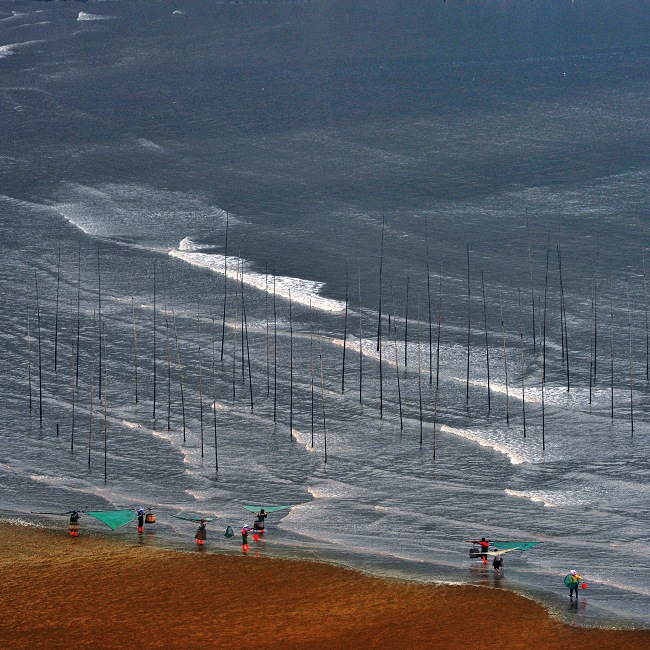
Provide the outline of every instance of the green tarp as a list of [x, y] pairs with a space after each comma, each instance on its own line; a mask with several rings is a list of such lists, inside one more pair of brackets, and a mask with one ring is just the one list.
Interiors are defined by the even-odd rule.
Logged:
[[278, 506], [262, 505], [253, 505], [243, 504], [243, 507], [247, 510], [251, 512], [256, 513], [263, 509], [264, 509], [266, 513], [271, 513], [282, 510], [291, 508], [294, 505], [282, 505]]
[[492, 550], [497, 549], [501, 551], [514, 550], [520, 550], [522, 551], [527, 550], [541, 543], [536, 541], [498, 541], [492, 540], [490, 543]]
[[102, 522], [114, 530], [129, 523], [137, 518], [137, 513], [132, 509], [124, 510], [94, 511], [87, 511], [86, 514], [95, 518]]

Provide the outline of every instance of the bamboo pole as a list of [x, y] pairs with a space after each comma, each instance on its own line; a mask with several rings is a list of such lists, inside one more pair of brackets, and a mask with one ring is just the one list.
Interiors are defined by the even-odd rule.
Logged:
[[169, 330], [169, 323], [167, 305], [165, 302], [164, 308], [167, 351], [167, 392], [168, 396], [167, 421], [167, 430], [171, 431], [171, 346]]
[[[345, 365], [346, 355], [347, 333], [348, 311], [348, 306], [349, 301], [348, 294], [348, 262], [346, 259], [346, 271], [345, 294], [345, 308], [344, 325], [343, 348], [342, 371], [342, 377], [341, 392], [344, 393], [345, 389]], [[311, 300], [310, 303], [311, 306]]]
[[380, 352], [381, 325], [382, 313], [382, 284], [383, 262], [384, 240], [384, 233], [385, 215], [382, 213], [381, 247], [379, 271], [379, 297], [378, 316], [377, 339], [377, 345], [376, 350]]
[[646, 276], [645, 253], [644, 239], [642, 236], [642, 254], [644, 297], [645, 328], [646, 337], [646, 382], [650, 381], [650, 341], [649, 324], [648, 303], [647, 280]]
[[212, 403], [214, 431], [215, 461], [215, 472], [217, 476], [219, 469], [218, 456], [218, 444], [217, 427], [216, 404], [216, 373], [215, 369], [216, 361], [216, 339], [215, 320], [212, 316], [212, 370], [213, 398]]
[[225, 239], [224, 262], [224, 291], [223, 310], [222, 329], [221, 352], [221, 360], [223, 363], [224, 352], [225, 332], [226, 312], [227, 290], [227, 270], [228, 248], [228, 236], [229, 220], [228, 213], [226, 210], [226, 230]]
[[549, 241], [547, 245], [546, 273], [545, 276], [544, 300], [543, 323], [543, 343], [542, 354], [543, 358], [542, 363], [542, 377], [545, 381], [546, 367], [546, 335], [547, 313], [547, 304], [548, 282], [549, 253], [550, 235], [550, 231], [549, 234]]
[[631, 435], [633, 438], [634, 430], [634, 420], [633, 397], [633, 383], [632, 360], [632, 345], [631, 322], [630, 297], [629, 290], [629, 276], [627, 282], [627, 307], [628, 327], [629, 349], [629, 376], [630, 398], [630, 415]]
[[204, 458], [204, 432], [203, 409], [203, 395], [202, 372], [202, 356], [201, 343], [200, 320], [200, 303], [197, 307], [197, 346], [198, 368], [199, 392], [200, 418], [200, 429], [201, 451], [201, 458]]
[[236, 373], [237, 351], [237, 330], [239, 314], [238, 313], [239, 297], [238, 299], [239, 291], [239, 257], [237, 263], [235, 283], [235, 289], [233, 329], [233, 351], [232, 374], [232, 399], [235, 403], [236, 395]]
[[507, 350], [506, 345], [505, 329], [503, 313], [503, 303], [502, 296], [500, 293], [500, 306], [501, 318], [502, 336], [503, 344], [504, 366], [505, 385], [506, 391], [506, 416], [507, 426], [509, 426], [509, 399], [508, 376]]
[[404, 356], [405, 376], [406, 374], [408, 358], [407, 351], [408, 353], [408, 318], [409, 296], [409, 284], [410, 278], [407, 274], [406, 293], [405, 316], [405, 326], [404, 349]]
[[277, 317], [276, 294], [276, 278], [275, 265], [273, 268], [273, 307], [274, 329], [274, 394], [273, 417], [274, 424], [276, 422], [277, 416]]
[[522, 309], [521, 290], [520, 287], [518, 291], [520, 336], [521, 364], [522, 397], [523, 438], [526, 439], [526, 421], [525, 398], [525, 349], [523, 333], [523, 322]]
[[466, 402], [469, 403], [469, 387], [470, 365], [470, 355], [471, 333], [471, 304], [470, 281], [470, 260], [469, 247], [467, 244], [467, 298], [468, 320], [467, 350], [467, 361], [466, 384]]
[[[251, 409], [252, 412], [254, 409], [253, 395], [252, 378], [250, 355], [250, 349], [248, 333], [246, 309], [245, 306], [244, 287], [243, 276], [243, 265], [242, 267], [242, 283], [241, 287], [242, 297], [242, 309], [244, 329], [243, 329], [246, 346], [247, 364], [248, 370], [249, 390]], [[243, 342], [242, 344], [242, 351], [243, 349]]]
[[420, 324], [420, 307], [418, 299], [417, 308], [417, 342], [418, 364], [418, 383], [419, 405], [419, 443], [421, 447], [423, 443], [423, 407], [422, 402], [421, 369], [421, 347]]
[[560, 281], [561, 303], [561, 322], [563, 346], [563, 356], [565, 351], [566, 353], [567, 392], [570, 392], [570, 361], [569, 354], [568, 331], [568, 326], [566, 314], [566, 303], [563, 286], [561, 256], [561, 246], [558, 244], [558, 257]]
[[173, 302], [173, 300], [171, 306], [172, 312], [173, 328], [175, 345], [177, 361], [177, 365], [181, 398], [182, 419], [183, 433], [183, 442], [186, 442], [186, 425], [185, 408], [183, 384], [181, 359], [176, 322], [176, 317]]
[[614, 331], [613, 308], [613, 289], [612, 272], [610, 266], [610, 327], [611, 331], [610, 350], [610, 370], [611, 380], [610, 384], [611, 406], [611, 419], [614, 420]]
[[58, 251], [57, 274], [56, 305], [55, 312], [55, 328], [54, 361], [54, 365], [55, 375], [57, 372], [58, 346], [58, 332], [59, 310], [60, 279], [61, 255], [61, 250], [60, 245]]
[[481, 271], [481, 277], [482, 291], [484, 314], [485, 331], [486, 351], [487, 384], [488, 406], [488, 413], [492, 412], [491, 411], [490, 382], [489, 347], [486, 304], [485, 295], [485, 291], [483, 271]]
[[440, 261], [439, 286], [439, 292], [437, 326], [436, 365], [436, 377], [434, 401], [433, 445], [433, 459], [435, 462], [437, 447], [437, 425], [439, 398], [440, 357], [441, 327], [442, 290], [442, 255]]
[[[104, 481], [107, 482], [107, 462], [108, 440], [108, 436], [107, 432], [108, 428], [108, 420], [107, 416], [108, 406], [108, 382], [105, 378], [104, 385]], [[104, 337], [104, 346], [105, 344], [105, 335]]]
[[270, 369], [269, 346], [269, 324], [268, 301], [268, 262], [265, 262], [265, 309], [266, 331], [265, 344], [266, 342], [266, 358], [267, 392], [268, 397], [270, 394]]
[[74, 341], [72, 344], [72, 351], [71, 358], [72, 356], [71, 377], [71, 452], [74, 452], [74, 444], [75, 422], [76, 383], [75, 382], [75, 352]]
[[[396, 319], [393, 319], [393, 327], [394, 349], [395, 362], [398, 394], [400, 425], [400, 431], [403, 431], [403, 413], [402, 406], [401, 389], [399, 367], [397, 332], [397, 326]], [[391, 283], [391, 295], [393, 312], [395, 312], [395, 302], [392, 281]]]
[[327, 436], [326, 415], [325, 404], [324, 381], [322, 346], [320, 328], [318, 332], [320, 365], [321, 385], [322, 407], [323, 424], [324, 442], [324, 461], [326, 465], [328, 461], [327, 448]]
[[293, 364], [293, 335], [292, 312], [292, 306], [291, 289], [289, 289], [289, 314], [290, 336], [290, 415], [289, 426], [290, 440], [293, 440]]
[[27, 344], [28, 376], [28, 394], [29, 398], [28, 403], [30, 412], [32, 409], [32, 374], [31, 365], [32, 367], [31, 358], [31, 326], [29, 304], [29, 297], [27, 297]]
[[40, 426], [42, 426], [43, 418], [42, 391], [42, 355], [41, 332], [41, 325], [40, 308], [38, 284], [38, 279], [35, 271], [34, 275], [35, 279], [37, 314], [38, 359], [39, 385], [39, 420]]
[[362, 403], [362, 388], [363, 366], [363, 340], [362, 317], [362, 307], [361, 286], [360, 263], [359, 261], [358, 275], [359, 295], [359, 402]]
[[103, 330], [102, 325], [101, 295], [101, 278], [100, 255], [99, 244], [97, 250], [97, 260], [98, 282], [98, 315], [99, 337], [99, 362], [98, 385], [98, 394], [101, 403], [102, 389], [102, 342], [101, 344]]
[[156, 313], [157, 309], [156, 300], [156, 262], [154, 259], [153, 276], [153, 410], [152, 417], [155, 421], [156, 415], [156, 379], [157, 375], [156, 371], [157, 367], [156, 342]]
[[313, 348], [313, 325], [312, 302], [310, 298], [309, 308], [310, 330], [310, 377], [311, 399], [311, 447], [313, 450], [314, 444], [314, 371]]
[[528, 214], [528, 210], [526, 207], [526, 226], [527, 230], [528, 252], [529, 269], [532, 312], [532, 321], [533, 343], [533, 353], [536, 354], [536, 336], [535, 313], [535, 301], [533, 280], [532, 267], [531, 245], [530, 226]]
[[[91, 461], [92, 431], [93, 413], [94, 382], [95, 362], [94, 346], [91, 350], [91, 373], [90, 384], [89, 407], [89, 411], [90, 415], [89, 420], [88, 453], [88, 466], [90, 469]], [[94, 311], [93, 318], [93, 327], [95, 331], [97, 327], [96, 318], [96, 314]], [[101, 402], [101, 395], [100, 400]]]
[[79, 378], [79, 367], [80, 345], [80, 306], [81, 284], [81, 240], [78, 241], [78, 275], [77, 308], [77, 329], [76, 362], [76, 385], [78, 388]]
[[425, 230], [426, 252], [427, 285], [428, 311], [429, 333], [429, 385], [431, 386], [433, 381], [432, 370], [432, 326], [431, 303], [430, 278], [429, 250], [428, 235], [428, 221], [425, 217]]
[[133, 342], [134, 362], [135, 384], [135, 403], [138, 404], [138, 366], [137, 343], [136, 320], [134, 304], [134, 298], [132, 294], [132, 307], [133, 329]]

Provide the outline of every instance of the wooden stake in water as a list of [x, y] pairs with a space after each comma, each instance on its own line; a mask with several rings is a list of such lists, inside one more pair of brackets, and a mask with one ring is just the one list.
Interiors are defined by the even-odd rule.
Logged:
[[[90, 386], [89, 409], [90, 414], [89, 421], [88, 451], [88, 468], [91, 464], [91, 455], [92, 433], [93, 411], [94, 383], [95, 361], [95, 357], [94, 348], [91, 348], [91, 371]], [[93, 318], [93, 326], [95, 333], [97, 328], [96, 315], [94, 311]], [[101, 395], [100, 397], [100, 403], [101, 401]]]
[[631, 322], [630, 300], [629, 291], [629, 277], [627, 280], [627, 305], [629, 350], [629, 376], [630, 398], [630, 414], [631, 434], [633, 437], [634, 429], [633, 397], [633, 383], [632, 360], [632, 345]]
[[314, 373], [313, 350], [313, 326], [312, 303], [310, 299], [309, 309], [310, 329], [310, 377], [311, 399], [311, 447], [313, 450], [314, 444]]
[[167, 352], [167, 389], [168, 397], [167, 420], [167, 431], [171, 430], [171, 345], [169, 329], [169, 321], [168, 316], [167, 305], [165, 302], [164, 309]]
[[404, 356], [405, 376], [406, 372], [408, 359], [407, 351], [408, 353], [408, 318], [409, 296], [409, 282], [410, 278], [407, 275], [406, 292], [405, 317], [405, 325], [404, 348]]
[[134, 363], [135, 387], [135, 403], [138, 404], [138, 365], [137, 342], [137, 338], [136, 319], [134, 305], [134, 298], [132, 295], [132, 307], [133, 329], [133, 341]]
[[321, 382], [322, 408], [324, 443], [324, 459], [325, 465], [328, 461], [327, 448], [327, 434], [326, 417], [325, 404], [324, 381], [322, 345], [320, 329], [318, 333], [319, 347], [320, 368]]
[[529, 269], [532, 313], [533, 353], [536, 354], [536, 336], [535, 313], [535, 300], [533, 284], [532, 264], [531, 249], [531, 244], [530, 227], [528, 214], [528, 210], [526, 208], [526, 226], [527, 230], [528, 252]]
[[426, 253], [427, 284], [428, 313], [429, 331], [429, 384], [432, 385], [433, 378], [432, 373], [432, 323], [431, 302], [430, 279], [429, 249], [428, 238], [428, 221], [425, 217], [425, 231]]
[[442, 255], [440, 261], [439, 286], [438, 315], [437, 318], [437, 341], [436, 364], [436, 378], [434, 404], [434, 415], [433, 438], [433, 460], [435, 461], [436, 457], [437, 443], [437, 423], [439, 396], [440, 359], [441, 325], [442, 291]]
[[642, 239], [642, 254], [644, 297], [645, 328], [646, 338], [646, 382], [650, 381], [650, 340], [649, 325], [648, 302], [648, 298], [645, 261], [645, 248], [643, 238]]
[[275, 267], [273, 267], [273, 308], [274, 330], [274, 394], [273, 417], [273, 421], [276, 422], [277, 416], [277, 317], [276, 294], [276, 276]]
[[[250, 349], [247, 324], [247, 319], [245, 305], [243, 273], [243, 266], [242, 268], [242, 283], [241, 287], [242, 297], [242, 307], [244, 334], [246, 349], [248, 373], [248, 377], [251, 412], [254, 408], [253, 398], [252, 377], [250, 354]], [[242, 348], [243, 350], [243, 343]]]
[[342, 370], [342, 377], [341, 392], [344, 393], [345, 389], [345, 364], [346, 356], [347, 334], [348, 308], [348, 263], [346, 259], [346, 270], [345, 293], [345, 307], [344, 326], [343, 347]]
[[265, 308], [266, 330], [266, 354], [267, 396], [270, 395], [270, 370], [269, 347], [269, 324], [268, 301], [268, 263], [265, 261]]
[[377, 340], [377, 345], [376, 350], [379, 351], [380, 349], [381, 327], [382, 311], [382, 282], [383, 262], [384, 240], [384, 229], [385, 215], [382, 215], [381, 247], [379, 271], [379, 296], [378, 317]]
[[362, 316], [362, 306], [361, 287], [360, 264], [359, 262], [358, 275], [359, 299], [359, 402], [362, 403], [362, 389], [363, 367], [363, 339]]
[[611, 266], [610, 268], [610, 328], [611, 332], [610, 343], [610, 372], [611, 380], [610, 384], [611, 406], [611, 419], [614, 420], [614, 331], [613, 308], [613, 284]]
[[77, 303], [77, 334], [76, 357], [76, 385], [78, 388], [79, 378], [79, 366], [80, 344], [80, 304], [81, 282], [81, 242], [79, 239], [78, 248], [78, 280]]
[[[107, 417], [108, 403], [108, 382], [106, 377], [104, 384], [104, 480], [107, 481], [107, 452], [108, 448], [107, 439], [107, 425], [108, 421]], [[104, 339], [105, 342], [105, 336]]]
[[485, 296], [485, 292], [483, 271], [481, 271], [481, 276], [482, 292], [484, 312], [485, 333], [486, 347], [486, 357], [487, 379], [488, 412], [489, 414], [491, 411], [490, 382], [490, 374], [489, 351], [488, 329], [487, 324], [487, 313]]
[[102, 394], [102, 335], [103, 331], [102, 322], [101, 299], [101, 278], [100, 255], [100, 250], [98, 245], [97, 252], [97, 260], [98, 282], [98, 314], [99, 336], [99, 362], [98, 385], [99, 390], [98, 393], [101, 404]]
[[239, 260], [238, 258], [237, 263], [235, 283], [235, 303], [233, 325], [233, 353], [232, 376], [232, 398], [234, 403], [236, 397], [236, 372], [237, 350], [237, 337], [238, 315], [239, 274]]
[[508, 372], [507, 353], [506, 344], [505, 329], [503, 313], [503, 303], [502, 296], [500, 293], [500, 307], [501, 317], [502, 337], [503, 345], [504, 367], [505, 384], [506, 394], [506, 422], [509, 427], [509, 401], [508, 378]]
[[153, 275], [153, 409], [152, 418], [156, 419], [156, 366], [157, 362], [156, 345], [156, 314], [157, 310], [156, 299], [156, 263], [154, 260]]
[[598, 287], [598, 264], [599, 242], [599, 234], [597, 240], [597, 246], [594, 279], [594, 383], [596, 382], [597, 374], [597, 309]]
[[564, 293], [562, 276], [561, 247], [558, 245], [557, 249], [558, 253], [559, 276], [560, 282], [560, 289], [561, 299], [560, 303], [561, 319], [562, 352], [564, 361], [564, 354], [566, 351], [567, 392], [570, 392], [570, 363], [569, 356], [568, 333], [568, 327], [566, 315], [566, 303]]
[[[545, 380], [546, 362], [546, 334], [547, 312], [548, 275], [549, 261], [549, 247], [547, 244], [546, 269], [545, 279], [544, 298], [543, 323], [543, 346], [542, 357], [543, 355], [542, 364], [542, 379]], [[550, 231], [549, 233], [549, 245], [550, 243]]]
[[183, 442], [186, 442], [186, 423], [184, 401], [184, 395], [182, 373], [181, 357], [177, 331], [175, 311], [174, 310], [173, 301], [171, 305], [172, 313], [173, 328], [177, 361], [177, 365], [181, 398], [183, 433]]
[[200, 307], [197, 305], [197, 337], [198, 343], [197, 347], [198, 365], [199, 394], [200, 416], [200, 428], [201, 450], [201, 457], [204, 458], [204, 433], [203, 410], [203, 399], [202, 376], [201, 332], [200, 331]]
[[74, 341], [72, 344], [72, 351], [71, 358], [72, 356], [71, 375], [71, 451], [74, 451], [75, 418], [76, 389], [75, 374], [75, 352]]
[[525, 398], [525, 351], [523, 332], [522, 299], [521, 301], [521, 289], [518, 290], [519, 314], [520, 336], [521, 362], [522, 399], [523, 432], [524, 440], [526, 437], [526, 421]]
[[[400, 431], [403, 431], [403, 415], [402, 406], [401, 389], [399, 367], [397, 332], [397, 328], [396, 319], [393, 319], [393, 330], [394, 350], [396, 373], [398, 393], [399, 412], [400, 420]], [[395, 302], [392, 282], [391, 284], [391, 296], [393, 312], [395, 312]]]
[[591, 307], [592, 322], [590, 340], [590, 356], [589, 379], [589, 404], [593, 403], [592, 402], [593, 371], [594, 336], [593, 338], [594, 330], [594, 312], [595, 306], [594, 302], [595, 290], [595, 278], [592, 279]]
[[35, 271], [35, 286], [36, 294], [37, 316], [37, 326], [38, 348], [38, 358], [39, 362], [38, 364], [39, 376], [39, 422], [42, 427], [43, 420], [42, 397], [42, 355], [41, 332], [40, 305], [39, 299], [38, 280]]
[[293, 438], [292, 430], [293, 432], [293, 335], [292, 312], [292, 306], [291, 289], [289, 289], [289, 314], [290, 336], [290, 420], [289, 424], [290, 440], [294, 439]]
[[466, 388], [466, 402], [469, 403], [469, 387], [470, 365], [470, 355], [471, 333], [471, 305], [470, 282], [470, 260], [469, 247], [467, 244], [467, 297], [468, 319], [467, 351], [467, 365]]
[[54, 357], [54, 368], [56, 374], [57, 372], [58, 344], [58, 331], [59, 309], [60, 278], [61, 252], [60, 245], [58, 251], [57, 274], [56, 306], [55, 317], [55, 334]]
[[216, 405], [216, 375], [215, 368], [216, 354], [215, 350], [216, 346], [216, 339], [215, 320], [213, 316], [212, 321], [212, 360], [213, 398], [212, 402], [213, 412], [214, 434], [215, 460], [215, 472], [218, 476], [219, 465], [218, 467], [218, 445], [217, 428]]
[[227, 270], [228, 248], [228, 234], [229, 222], [228, 213], [226, 210], [226, 229], [225, 240], [224, 263], [224, 291], [223, 310], [222, 329], [221, 352], [221, 361], [223, 362], [224, 351], [225, 333], [226, 312], [227, 294]]
[[27, 348], [28, 356], [27, 354], [28, 364], [28, 378], [29, 408], [30, 412], [32, 408], [32, 382], [31, 375], [32, 377], [31, 365], [32, 367], [31, 358], [31, 326], [30, 317], [29, 302], [29, 298], [27, 298]]
[[419, 405], [419, 426], [420, 432], [419, 441], [420, 447], [423, 443], [423, 407], [422, 402], [421, 369], [421, 348], [420, 325], [420, 306], [418, 300], [417, 309], [417, 341], [418, 363], [418, 383]]

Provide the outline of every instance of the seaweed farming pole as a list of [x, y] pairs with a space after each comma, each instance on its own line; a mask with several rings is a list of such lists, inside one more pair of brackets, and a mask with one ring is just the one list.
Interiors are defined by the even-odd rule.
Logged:
[[245, 336], [246, 332], [244, 296], [244, 264], [243, 259], [241, 256], [241, 251], [238, 251], [239, 259], [240, 273], [239, 278], [241, 298], [241, 318], [240, 322], [241, 328], [241, 336], [242, 340], [241, 345], [241, 375], [242, 385], [245, 385]]
[[361, 285], [360, 264], [359, 262], [358, 273], [359, 306], [359, 402], [362, 403], [362, 390], [363, 368], [363, 339], [362, 316], [362, 306]]
[[382, 282], [383, 262], [384, 240], [384, 229], [385, 215], [382, 214], [381, 248], [380, 256], [379, 275], [379, 297], [378, 316], [377, 339], [376, 350], [380, 352], [381, 338], [382, 303]]
[[244, 294], [243, 271], [243, 266], [242, 268], [242, 284], [241, 288], [242, 294], [242, 307], [244, 327], [244, 333], [246, 348], [248, 372], [249, 388], [251, 411], [254, 409], [253, 399], [252, 376], [250, 356], [250, 349], [248, 333]]
[[523, 328], [522, 306], [521, 293], [520, 287], [518, 291], [519, 313], [520, 337], [521, 374], [522, 390], [522, 405], [523, 427], [523, 437], [526, 438], [526, 421], [525, 398], [525, 358]]
[[506, 390], [506, 422], [509, 427], [509, 401], [508, 378], [507, 350], [506, 345], [505, 328], [503, 314], [503, 304], [502, 295], [500, 295], [500, 302], [501, 322], [502, 334], [503, 346], [504, 366], [505, 386]]
[[236, 397], [236, 379], [237, 345], [237, 340], [238, 310], [239, 275], [239, 258], [237, 262], [235, 285], [234, 313], [233, 324], [233, 350], [232, 373], [232, 400], [235, 401]]
[[212, 407], [213, 413], [214, 435], [215, 457], [215, 472], [218, 476], [219, 465], [218, 467], [218, 445], [217, 428], [216, 405], [216, 373], [215, 369], [216, 361], [216, 341], [215, 320], [212, 316], [212, 378], [213, 392]]
[[404, 349], [404, 357], [405, 375], [407, 370], [408, 356], [407, 354], [408, 350], [408, 318], [409, 296], [409, 285], [410, 277], [407, 275], [406, 292], [405, 317], [405, 326]]
[[72, 342], [71, 348], [71, 356], [72, 360], [71, 369], [71, 449], [70, 447], [72, 453], [74, 450], [75, 416], [76, 391], [75, 374], [75, 351], [74, 342]]
[[[108, 382], [105, 378], [104, 385], [104, 452], [104, 481], [107, 482], [107, 460], [108, 438], [107, 434], [108, 422], [107, 414], [108, 404]], [[100, 340], [102, 337], [101, 332], [100, 334]], [[104, 346], [105, 344], [105, 335], [104, 337]], [[101, 340], [100, 345], [101, 347]]]
[[421, 348], [420, 325], [420, 308], [418, 300], [417, 309], [417, 340], [418, 362], [418, 382], [419, 404], [419, 430], [420, 432], [419, 441], [420, 447], [423, 443], [423, 414], [422, 397], [421, 374]]
[[167, 431], [171, 430], [171, 346], [169, 330], [169, 322], [168, 317], [167, 304], [165, 303], [164, 311], [165, 317], [166, 342], [167, 344], [167, 391], [168, 395], [167, 422]]
[[436, 377], [434, 403], [433, 445], [433, 460], [435, 461], [436, 457], [437, 441], [437, 422], [439, 398], [440, 354], [441, 326], [442, 289], [442, 258], [440, 261], [439, 286], [439, 293], [437, 327], [436, 368]]
[[610, 376], [611, 378], [610, 383], [611, 419], [614, 420], [614, 330], [613, 307], [613, 286], [611, 266], [610, 267], [610, 334], [611, 332], [610, 341]]
[[[547, 244], [546, 269], [545, 279], [544, 300], [543, 320], [542, 365], [542, 379], [545, 380], [546, 364], [546, 335], [547, 313], [547, 304], [548, 282], [549, 254], [549, 248]], [[550, 231], [549, 233], [549, 244], [550, 242]]]
[[81, 240], [78, 241], [78, 269], [77, 314], [77, 330], [76, 353], [76, 376], [75, 380], [77, 388], [79, 381], [79, 366], [80, 344], [80, 305], [81, 283]]
[[323, 363], [322, 346], [320, 328], [318, 332], [319, 346], [320, 369], [321, 383], [322, 411], [323, 423], [324, 445], [324, 461], [326, 465], [328, 460], [327, 451], [327, 436], [326, 415], [325, 404], [324, 381]]
[[157, 309], [156, 302], [156, 263], [154, 259], [153, 288], [153, 409], [152, 418], [155, 419], [156, 415], [156, 363], [157, 359], [156, 354], [156, 313]]
[[593, 286], [592, 288], [591, 303], [592, 325], [592, 331], [590, 337], [590, 348], [589, 371], [589, 404], [593, 403], [592, 402], [592, 391], [593, 369], [593, 315], [594, 305]]
[[[401, 393], [399, 366], [398, 351], [397, 328], [397, 324], [395, 319], [393, 319], [393, 332], [394, 350], [396, 373], [398, 393], [399, 414], [400, 420], [400, 431], [403, 431], [403, 417]], [[391, 299], [393, 312], [395, 312], [395, 302], [392, 281], [391, 283]]]
[[293, 432], [293, 336], [292, 313], [292, 304], [291, 291], [289, 288], [289, 314], [290, 336], [290, 413], [289, 426], [290, 440], [294, 439], [293, 438], [292, 430]]
[[380, 419], [383, 419], [383, 344], [381, 328], [381, 320], [380, 323], [380, 328], [378, 340], [379, 344], [379, 378], [380, 400]]
[[172, 301], [171, 307], [172, 311], [173, 327], [175, 345], [177, 361], [177, 365], [181, 398], [182, 419], [183, 433], [183, 442], [186, 442], [186, 422], [185, 411], [184, 396], [180, 350], [177, 331], [175, 311]]
[[630, 397], [630, 414], [631, 434], [633, 437], [634, 429], [633, 399], [633, 386], [632, 363], [632, 345], [631, 322], [630, 310], [629, 289], [629, 284], [628, 286], [628, 293], [627, 297], [628, 301], [628, 324], [629, 346], [629, 375]]
[[528, 214], [528, 210], [526, 207], [526, 225], [527, 233], [528, 255], [529, 268], [530, 286], [532, 310], [532, 322], [533, 344], [533, 353], [536, 354], [536, 336], [535, 313], [535, 300], [533, 284], [532, 264], [531, 247], [530, 224]]
[[41, 333], [41, 327], [40, 308], [38, 282], [36, 271], [34, 275], [35, 279], [36, 300], [37, 312], [37, 326], [38, 348], [38, 357], [39, 361], [38, 365], [39, 373], [39, 422], [42, 427], [43, 420], [42, 397], [42, 356]]
[[137, 343], [136, 318], [135, 313], [134, 302], [134, 298], [132, 294], [132, 308], [133, 330], [133, 341], [134, 363], [135, 387], [135, 403], [138, 404], [138, 366]]
[[277, 412], [277, 318], [276, 295], [276, 278], [275, 265], [273, 268], [273, 309], [274, 331], [274, 394], [273, 417], [273, 421], [276, 422]]
[[227, 210], [226, 213], [226, 229], [225, 238], [224, 261], [224, 290], [223, 309], [222, 328], [221, 351], [221, 361], [223, 362], [224, 353], [225, 331], [226, 314], [227, 292], [227, 270], [228, 248], [228, 240], [229, 218]]
[[313, 450], [314, 444], [314, 374], [313, 351], [313, 324], [312, 303], [310, 298], [309, 309], [310, 331], [310, 378], [311, 400], [311, 447]]
[[[343, 346], [342, 365], [342, 369], [341, 392], [344, 393], [345, 389], [345, 366], [346, 354], [347, 334], [348, 312], [349, 299], [348, 296], [348, 264], [346, 259], [346, 270], [345, 293], [345, 306], [344, 327]], [[311, 313], [311, 300], [310, 302], [310, 315]]]
[[[32, 382], [31, 378], [32, 374], [31, 367], [31, 326], [29, 304], [29, 299], [27, 296], [27, 344], [28, 376], [28, 383], [29, 409], [31, 412], [32, 406]], [[25, 288], [27, 294], [27, 285]]]
[[491, 410], [490, 385], [490, 374], [489, 351], [488, 329], [487, 324], [487, 313], [486, 306], [485, 293], [484, 278], [483, 271], [481, 271], [481, 279], [484, 314], [485, 331], [486, 351], [487, 384], [488, 408], [488, 414]]
[[[594, 277], [594, 383], [596, 382], [597, 372], [597, 308], [598, 286], [598, 264], [599, 242], [599, 236], [597, 242], [597, 246]], [[611, 279], [611, 267], [610, 269], [610, 281]]]
[[645, 244], [642, 236], [641, 241], [641, 255], [643, 266], [643, 309], [645, 313], [645, 380], [650, 382], [650, 336], [648, 333], [648, 286], [645, 273]]
[[[91, 373], [89, 395], [89, 425], [88, 448], [88, 468], [91, 464], [91, 455], [92, 433], [93, 409], [94, 385], [95, 359], [94, 348], [92, 348], [91, 355]], [[97, 325], [95, 311], [93, 314], [93, 327], [96, 331]], [[100, 396], [100, 402], [101, 400], [101, 394]]]
[[470, 283], [470, 260], [469, 247], [467, 244], [467, 298], [468, 320], [467, 349], [467, 363], [466, 386], [466, 402], [469, 403], [469, 386], [470, 364], [470, 355], [471, 333], [471, 306]]
[[101, 278], [100, 255], [99, 244], [97, 250], [97, 260], [98, 282], [98, 315], [99, 337], [99, 362], [98, 385], [98, 392], [100, 403], [102, 398], [102, 335], [103, 331], [102, 324], [101, 297]]
[[430, 280], [429, 248], [428, 239], [428, 221], [425, 217], [425, 230], [426, 252], [427, 283], [428, 311], [429, 335], [429, 384], [432, 385], [432, 326], [431, 303]]
[[58, 253], [57, 272], [56, 308], [55, 309], [55, 330], [54, 353], [54, 368], [56, 374], [57, 372], [58, 343], [58, 331], [59, 309], [60, 280], [61, 250], [59, 245]]
[[561, 255], [561, 248], [558, 244], [558, 256], [560, 281], [561, 303], [561, 320], [563, 347], [563, 355], [566, 351], [567, 392], [570, 392], [570, 366], [569, 353], [568, 332], [568, 328], [566, 312], [566, 302], [564, 294], [562, 274]]
[[265, 337], [266, 351], [266, 365], [267, 387], [267, 396], [270, 395], [270, 370], [269, 347], [269, 325], [268, 302], [268, 262], [265, 262], [265, 309], [266, 331]]
[[203, 410], [203, 398], [202, 375], [202, 358], [201, 343], [200, 320], [200, 303], [197, 307], [197, 346], [198, 368], [199, 392], [200, 420], [201, 459], [204, 457], [204, 433]]

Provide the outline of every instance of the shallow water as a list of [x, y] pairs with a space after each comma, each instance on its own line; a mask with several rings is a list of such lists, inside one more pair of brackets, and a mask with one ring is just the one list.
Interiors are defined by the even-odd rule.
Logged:
[[[238, 551], [236, 540], [221, 539], [222, 529], [248, 522], [242, 503], [293, 503], [290, 514], [272, 516], [263, 553], [329, 559], [386, 576], [494, 584], [495, 578], [467, 558], [467, 538], [534, 539], [544, 543], [524, 553], [508, 553], [502, 585], [533, 596], [576, 624], [650, 624], [649, 565], [648, 357], [645, 234], [648, 203], [648, 59], [629, 24], [615, 21], [611, 28], [629, 48], [564, 46], [564, 51], [530, 56], [499, 46], [484, 64], [462, 50], [435, 57], [416, 46], [421, 5], [403, 23], [381, 11], [368, 25], [368, 56], [358, 52], [355, 38], [333, 42], [326, 51], [295, 40], [304, 31], [325, 40], [342, 27], [356, 34], [345, 7], [317, 2], [216, 4], [95, 2], [10, 2], [0, 18], [2, 150], [0, 157], [1, 282], [0, 467], [4, 512], [12, 514], [151, 505], [158, 515], [156, 543], [184, 546], [194, 530], [171, 514], [215, 516], [214, 548]], [[562, 578], [576, 567], [590, 584], [578, 610], [569, 608]], [[386, 51], [379, 36], [385, 23], [404, 31], [404, 42]], [[435, 17], [457, 27], [458, 9], [440, 9]], [[380, 298], [382, 346], [376, 349]]]

